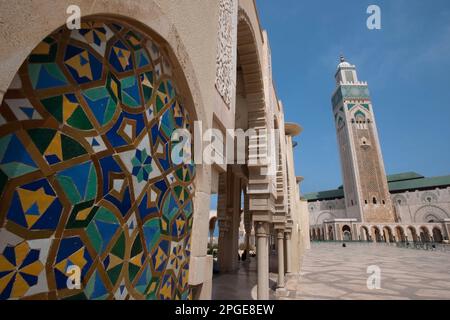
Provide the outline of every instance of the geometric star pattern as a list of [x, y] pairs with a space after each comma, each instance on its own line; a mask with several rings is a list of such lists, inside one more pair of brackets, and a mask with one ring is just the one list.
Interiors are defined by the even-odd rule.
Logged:
[[30, 249], [28, 243], [24, 241], [15, 246], [7, 246], [0, 256], [0, 270], [3, 270], [0, 274], [0, 299], [4, 299], [8, 297], [15, 298], [19, 298], [25, 295], [28, 290], [33, 286], [37, 284], [39, 274], [43, 271], [44, 267], [39, 258], [40, 251], [35, 249]]
[[[192, 295], [188, 280], [195, 170], [193, 164], [174, 164], [170, 157], [176, 143], [170, 140], [175, 129], [192, 129], [190, 115], [180, 102], [181, 98], [172, 77], [170, 58], [150, 36], [112, 17], [85, 19], [78, 30], [69, 30], [64, 26], [48, 36], [32, 51], [16, 74], [0, 105], [0, 200], [2, 204], [0, 211], [0, 300], [28, 298], [53, 299], [190, 299]], [[76, 284], [79, 278], [80, 287], [68, 288], [69, 283]]]

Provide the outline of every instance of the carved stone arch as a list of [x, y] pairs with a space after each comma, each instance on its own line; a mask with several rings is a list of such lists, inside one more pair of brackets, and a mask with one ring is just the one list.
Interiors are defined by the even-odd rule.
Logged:
[[336, 217], [332, 212], [328, 211], [323, 211], [325, 212], [322, 212], [317, 216], [315, 224], [319, 225], [323, 223], [325, 220], [330, 219], [335, 219]]
[[357, 105], [353, 105], [350, 110], [350, 116], [352, 120], [352, 124], [367, 123], [371, 121], [370, 117], [370, 114], [367, 109], [366, 109], [362, 106], [358, 104]]
[[237, 87], [242, 89], [241, 96], [246, 100], [246, 104], [248, 117], [248, 129], [255, 130], [254, 134], [249, 138], [248, 149], [249, 153], [247, 162], [249, 178], [248, 186], [249, 206], [255, 221], [260, 219], [267, 221], [275, 210], [274, 200], [276, 195], [274, 177], [265, 175], [264, 172], [268, 166], [262, 162], [266, 160], [268, 156], [275, 156], [275, 153], [266, 155], [257, 153], [260, 150], [268, 150], [267, 135], [267, 129], [273, 128], [273, 119], [266, 109], [266, 101], [263, 78], [262, 61], [262, 57], [258, 48], [261, 44], [258, 40], [259, 35], [255, 33], [255, 29], [252, 24], [252, 21], [245, 10], [239, 6], [238, 10], [237, 33], [237, 73], [239, 74]]
[[415, 212], [414, 216], [414, 220], [413, 222], [421, 223], [422, 222], [430, 222], [425, 220], [427, 219], [426, 218], [431, 216], [435, 217], [440, 221], [450, 218], [450, 215], [443, 209], [435, 205], [426, 205], [421, 207]]
[[365, 112], [364, 112], [360, 109], [359, 109], [354, 112], [353, 111], [353, 115], [354, 119], [358, 122], [359, 121], [365, 121], [367, 117]]
[[261, 62], [256, 43], [255, 34], [250, 19], [245, 11], [239, 7], [238, 14], [237, 46], [239, 64], [242, 70], [244, 81], [245, 93], [248, 98], [249, 94], [256, 105], [255, 107], [265, 107], [264, 100], [264, 87]]
[[436, 222], [440, 220], [437, 216], [432, 213], [429, 213], [428, 215], [427, 213], [424, 219], [424, 221], [432, 223], [430, 222]]

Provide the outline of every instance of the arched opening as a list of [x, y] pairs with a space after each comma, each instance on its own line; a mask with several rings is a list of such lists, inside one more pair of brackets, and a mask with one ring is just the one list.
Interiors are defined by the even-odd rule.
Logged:
[[317, 237], [316, 230], [314, 227], [312, 230], [312, 238], [314, 241], [318, 240]]
[[395, 228], [397, 237], [396, 236], [397, 240], [397, 241], [401, 241], [402, 242], [406, 241], [406, 239], [403, 228], [400, 226], [398, 226]]
[[380, 230], [377, 226], [373, 226], [372, 229], [372, 238], [374, 242], [381, 242], [382, 240], [382, 238]]
[[438, 227], [434, 227], [433, 230], [433, 236], [434, 242], [441, 243], [443, 240], [442, 232], [441, 231]]
[[420, 239], [418, 239], [416, 230], [413, 226], [409, 226], [407, 229], [407, 240], [410, 241], [416, 242]]
[[317, 228], [317, 240], [322, 241], [320, 240], [324, 240], [322, 238], [321, 229], [319, 228]]
[[427, 243], [431, 241], [430, 234], [428, 230], [429, 229], [424, 226], [420, 227], [420, 241], [423, 243]]
[[360, 240], [365, 241], [370, 241], [370, 236], [368, 228], [366, 226], [362, 226], [360, 229]]
[[334, 233], [333, 226], [328, 226], [328, 239], [332, 241], [335, 240], [334, 237]]
[[385, 242], [394, 242], [394, 236], [393, 236], [391, 228], [387, 226], [386, 225], [383, 229], [383, 238]]
[[352, 239], [352, 234], [351, 229], [348, 225], [344, 225], [342, 228], [342, 233], [344, 242], [345, 241], [351, 241]]
[[[271, 195], [260, 192], [271, 187], [262, 176], [261, 154], [255, 154], [260, 151], [266, 137], [264, 128], [272, 128], [274, 124], [273, 118], [269, 120], [266, 107], [262, 68], [261, 67], [263, 57], [259, 57], [262, 47], [260, 40], [261, 34], [259, 29], [254, 29], [252, 23], [245, 10], [238, 7], [236, 69], [230, 72], [236, 72], [236, 92], [232, 88], [234, 78], [216, 81], [216, 87], [220, 93], [225, 104], [234, 111], [234, 119], [228, 119], [224, 116], [224, 126], [234, 126], [234, 129], [251, 134], [246, 135], [245, 142], [245, 154], [239, 153], [245, 161], [233, 166], [229, 165], [224, 168], [226, 172], [220, 174], [219, 183], [219, 205], [218, 209], [220, 225], [219, 244], [219, 261], [220, 269], [226, 273], [246, 272], [249, 278], [253, 278], [255, 271], [263, 276], [257, 277], [257, 293], [258, 299], [265, 299], [269, 291], [269, 280], [267, 276], [270, 270], [274, 270], [283, 259], [277, 259], [284, 254], [283, 243], [278, 236], [281, 232], [268, 222], [267, 215], [268, 209], [261, 203], [272, 203], [276, 201]], [[253, 227], [256, 248], [247, 258], [245, 264], [238, 261], [238, 254], [234, 248], [238, 242], [237, 234], [239, 223], [236, 210], [242, 200], [238, 198], [236, 188], [245, 188], [244, 201], [244, 217], [247, 233], [249, 235]], [[220, 28], [233, 30], [234, 12], [233, 3], [225, 1], [219, 12]], [[213, 298], [217, 289], [222, 281], [229, 282], [229, 278], [225, 274], [213, 278]], [[228, 39], [219, 39], [219, 46], [223, 45], [225, 50], [234, 45]], [[227, 100], [222, 89], [228, 89], [236, 95]], [[315, 228], [310, 228], [310, 237], [313, 241], [318, 238]], [[255, 267], [267, 264], [257, 264], [260, 260], [269, 261], [268, 269]], [[225, 59], [232, 58], [232, 52], [217, 59]], [[271, 150], [270, 155], [279, 155], [278, 150]], [[216, 116], [222, 115], [223, 110], [219, 111]], [[252, 294], [248, 289], [248, 298]], [[239, 159], [235, 152], [235, 160]], [[231, 259], [236, 262], [230, 264]], [[242, 146], [236, 151], [241, 151]], [[251, 160], [252, 166], [248, 165]], [[230, 67], [234, 64], [232, 60]], [[220, 47], [218, 51], [220, 57]]]
[[[175, 62], [169, 57], [161, 38], [120, 19], [104, 17], [83, 18], [80, 30], [69, 30], [64, 26], [47, 36], [27, 57], [4, 96], [1, 108], [0, 140], [6, 151], [0, 159], [2, 181], [0, 191], [8, 209], [0, 219], [8, 221], [5, 232], [13, 234], [15, 239], [39, 239], [34, 245], [33, 254], [38, 260], [29, 262], [43, 265], [35, 270], [36, 281], [23, 291], [14, 289], [5, 298], [22, 298], [30, 292], [44, 296], [51, 290], [58, 299], [72, 298], [103, 299], [110, 297], [117, 299], [192, 299], [192, 291], [188, 284], [191, 234], [194, 213], [193, 204], [195, 167], [191, 161], [176, 163], [170, 153], [181, 141], [171, 141], [172, 134], [177, 129], [191, 131], [195, 115], [189, 92], [176, 80], [185, 77], [173, 71]], [[85, 289], [67, 290], [68, 267], [78, 261]], [[180, 158], [192, 153], [192, 148], [180, 149]], [[20, 248], [29, 244], [21, 240], [9, 245]], [[13, 281], [12, 287], [23, 285]]]

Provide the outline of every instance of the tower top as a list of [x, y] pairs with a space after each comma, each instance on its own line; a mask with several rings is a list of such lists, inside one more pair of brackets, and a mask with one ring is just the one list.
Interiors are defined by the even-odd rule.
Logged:
[[358, 79], [356, 70], [356, 66], [351, 64], [347, 61], [346, 60], [343, 54], [341, 54], [339, 59], [340, 61], [338, 65], [337, 66], [337, 70], [335, 76], [336, 81], [336, 85], [338, 86], [342, 84], [352, 85], [358, 83]]
[[341, 54], [340, 57], [340, 62], [337, 67], [337, 69], [344, 68], [355, 67], [353, 66], [345, 60], [345, 58], [343, 54]]

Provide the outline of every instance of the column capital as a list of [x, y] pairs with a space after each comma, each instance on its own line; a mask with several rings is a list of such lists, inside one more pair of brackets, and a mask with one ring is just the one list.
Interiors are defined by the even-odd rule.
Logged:
[[285, 230], [279, 229], [277, 231], [277, 238], [280, 239], [284, 239], [284, 231]]
[[291, 238], [291, 232], [285, 232], [284, 235], [285, 233], [285, 238], [286, 240], [290, 240]]
[[257, 237], [268, 237], [270, 233], [270, 225], [268, 222], [264, 222], [258, 221], [259, 222], [255, 222], [255, 233]]

